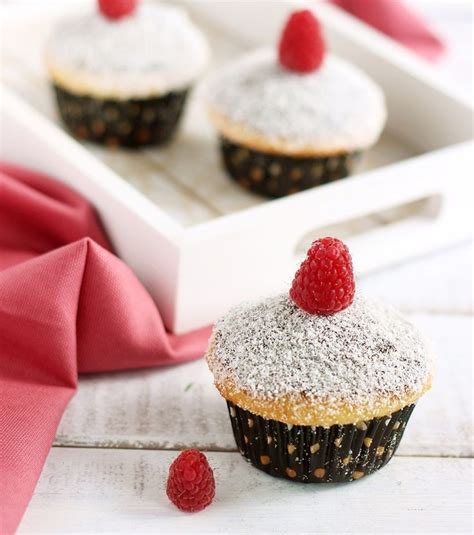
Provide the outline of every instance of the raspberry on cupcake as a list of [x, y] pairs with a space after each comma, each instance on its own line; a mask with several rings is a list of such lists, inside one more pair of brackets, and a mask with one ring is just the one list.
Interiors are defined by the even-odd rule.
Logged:
[[289, 293], [235, 308], [215, 324], [206, 358], [217, 388], [227, 402], [235, 440], [240, 451], [254, 466], [268, 474], [297, 481], [318, 483], [354, 481], [368, 475], [385, 465], [396, 451], [416, 402], [431, 386], [434, 366], [431, 352], [416, 328], [393, 308], [365, 298], [356, 293], [350, 255], [345, 245], [333, 237], [314, 242], [296, 275]]
[[347, 246], [339, 240], [329, 237], [315, 241], [307, 253], [307, 258], [301, 265], [294, 278], [290, 292], [290, 297], [297, 306], [310, 314], [330, 315], [346, 308], [353, 302], [355, 290], [355, 284], [352, 267], [352, 261]]
[[138, 0], [98, 0], [98, 6], [101, 13], [106, 17], [113, 20], [121, 18], [133, 14], [138, 4]]
[[164, 143], [172, 137], [182, 113], [188, 92], [207, 64], [209, 53], [207, 40], [182, 9], [165, 4], [142, 2], [138, 0], [99, 0], [95, 12], [61, 21], [48, 42], [46, 53], [46, 60], [50, 78], [56, 95], [60, 115], [68, 129], [78, 138], [113, 146], [137, 147]]
[[309, 10], [292, 13], [283, 31], [278, 49], [264, 48], [248, 54], [217, 73], [208, 83], [207, 98], [210, 118], [220, 136], [224, 164], [230, 176], [245, 188], [269, 197], [279, 197], [342, 178], [349, 174], [357, 157], [377, 141], [387, 118], [383, 92], [368, 76], [355, 66], [327, 52], [323, 35], [318, 21]]

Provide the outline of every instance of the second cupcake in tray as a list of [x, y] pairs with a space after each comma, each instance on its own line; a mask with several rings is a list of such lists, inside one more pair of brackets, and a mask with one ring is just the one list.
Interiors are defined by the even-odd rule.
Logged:
[[357, 67], [326, 52], [319, 25], [312, 13], [306, 10], [291, 15], [282, 35], [278, 52], [272, 49], [262, 49], [248, 55], [230, 65], [210, 80], [207, 95], [210, 118], [219, 133], [224, 163], [228, 172], [241, 186], [270, 197], [280, 197], [347, 176], [360, 153], [376, 142], [385, 123], [386, 113], [383, 93], [375, 83]]
[[56, 94], [60, 115], [68, 128], [76, 137], [112, 146], [117, 145], [132, 147], [164, 143], [173, 135], [182, 112], [188, 91], [207, 63], [209, 52], [206, 39], [182, 9], [158, 3], [139, 2], [135, 0], [99, 0], [97, 11], [81, 16], [75, 16], [61, 22], [49, 40], [46, 57], [49, 75]]

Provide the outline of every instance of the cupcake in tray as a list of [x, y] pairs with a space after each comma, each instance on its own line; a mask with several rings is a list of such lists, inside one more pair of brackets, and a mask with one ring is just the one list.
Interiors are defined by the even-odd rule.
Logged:
[[376, 142], [385, 123], [386, 113], [383, 93], [377, 85], [357, 67], [333, 55], [326, 53], [318, 22], [310, 11], [293, 13], [285, 27], [278, 51], [271, 49], [260, 49], [243, 57], [212, 77], [208, 84], [207, 99], [210, 117], [219, 134], [224, 163], [229, 175], [244, 187], [269, 197], [279, 197], [342, 178], [350, 173], [354, 163], [362, 152]]
[[409, 322], [391, 307], [356, 296], [350, 256], [345, 245], [331, 237], [314, 242], [288, 293], [234, 309], [216, 323], [206, 357], [217, 388], [227, 403], [235, 439], [241, 454], [257, 468], [272, 475], [302, 482], [347, 482], [365, 477], [385, 465], [396, 451], [416, 402], [431, 386], [433, 367], [432, 356], [421, 336]]
[[207, 63], [209, 53], [206, 39], [182, 9], [157, 3], [138, 2], [134, 0], [99, 0], [97, 11], [61, 21], [48, 42], [46, 56], [49, 75], [55, 91], [60, 114], [65, 124], [76, 137], [112, 146], [119, 145], [131, 147], [164, 143], [173, 135], [183, 110], [187, 94]]

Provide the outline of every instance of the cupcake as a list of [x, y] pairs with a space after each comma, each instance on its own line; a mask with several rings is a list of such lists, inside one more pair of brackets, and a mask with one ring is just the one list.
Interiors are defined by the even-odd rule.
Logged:
[[368, 76], [355, 66], [325, 51], [325, 47], [318, 22], [310, 11], [305, 10], [291, 15], [283, 32], [278, 51], [268, 48], [259, 49], [229, 65], [210, 79], [207, 89], [207, 102], [210, 118], [219, 134], [224, 165], [230, 176], [245, 188], [269, 197], [280, 197], [348, 176], [360, 154], [377, 141], [386, 120], [386, 110], [382, 91]]
[[97, 11], [61, 21], [47, 44], [46, 59], [50, 79], [56, 95], [60, 115], [68, 129], [78, 138], [114, 146], [118, 145], [132, 147], [165, 143], [172, 137], [182, 113], [188, 92], [206, 65], [209, 53], [206, 39], [182, 9], [158, 3], [139, 3], [135, 0], [99, 0]]
[[346, 246], [336, 239], [325, 238], [315, 242], [296, 275], [289, 293], [233, 309], [215, 325], [206, 357], [217, 388], [226, 401], [237, 446], [243, 456], [257, 468], [271, 475], [296, 481], [320, 483], [353, 481], [366, 476], [382, 467], [391, 459], [401, 440], [407, 423], [418, 399], [431, 387], [433, 364], [431, 352], [414, 326], [393, 308], [355, 294], [351, 260]]

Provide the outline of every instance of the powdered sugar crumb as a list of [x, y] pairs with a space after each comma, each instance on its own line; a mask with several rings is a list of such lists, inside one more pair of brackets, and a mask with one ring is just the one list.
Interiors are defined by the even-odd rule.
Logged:
[[433, 364], [431, 354], [417, 329], [392, 308], [357, 296], [351, 307], [331, 316], [310, 315], [299, 309], [285, 293], [257, 304], [239, 306], [217, 322], [214, 328], [212, 369], [217, 383], [224, 383], [227, 378], [238, 388], [250, 394], [270, 399], [284, 395], [301, 394], [331, 403], [332, 400], [355, 406], [361, 403], [368, 405], [380, 403], [380, 397], [386, 395], [402, 397], [408, 393], [421, 391], [431, 375]]

